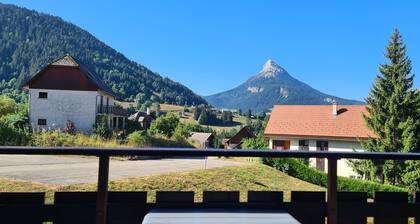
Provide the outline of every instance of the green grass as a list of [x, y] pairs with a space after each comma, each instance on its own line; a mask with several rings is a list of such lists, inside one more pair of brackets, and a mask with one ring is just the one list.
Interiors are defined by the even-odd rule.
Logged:
[[[220, 125], [203, 125], [201, 126], [208, 127], [209, 127], [216, 131], [218, 133], [219, 133], [223, 131], [228, 131], [235, 128], [239, 131], [241, 127], [241, 126], [246, 124], [246, 118], [245, 116], [237, 115], [237, 114], [233, 116], [233, 121], [237, 124], [235, 125], [222, 126]], [[186, 123], [198, 124], [198, 122], [197, 121], [193, 119], [193, 114], [191, 113], [184, 113], [184, 115], [180, 120], [181, 122]]]
[[[169, 104], [160, 104], [160, 110], [163, 111], [167, 112], [171, 111], [176, 112], [183, 111], [184, 107], [182, 106], [175, 105]], [[117, 101], [117, 104], [121, 105], [125, 109], [130, 107], [130, 105], [137, 107], [137, 104], [134, 102], [129, 102]], [[154, 104], [151, 107], [151, 109], [156, 110], [156, 108]]]
[[[241, 193], [241, 201], [246, 201], [246, 192], [250, 190], [267, 191], [284, 191], [285, 200], [290, 200], [290, 191], [323, 191], [326, 189], [297, 179], [264, 165], [258, 164], [249, 164], [241, 166], [217, 168], [211, 169], [161, 175], [144, 177], [130, 178], [109, 182], [109, 190], [114, 191], [148, 191], [148, 201], [154, 201], [156, 191], [192, 191], [196, 192], [196, 201], [202, 201], [202, 191], [206, 190], [221, 191], [230, 191], [239, 190]], [[0, 179], [0, 191], [42, 191], [47, 192], [47, 202], [53, 202], [52, 196], [54, 191], [96, 191], [96, 184], [86, 184], [66, 186], [53, 186], [37, 184], [26, 182]]]
[[[219, 133], [223, 131], [228, 131], [234, 128], [238, 130], [246, 123], [246, 117], [241, 115], [235, 114], [233, 118], [233, 121], [237, 123], [237, 125], [221, 126], [215, 125], [203, 125], [211, 128], [217, 132]], [[164, 112], [181, 112], [185, 109], [184, 108], [183, 106], [174, 105], [170, 104], [160, 104], [160, 110]], [[197, 121], [193, 119], [193, 113], [191, 112], [185, 112], [181, 118], [180, 119], [181, 122], [186, 123], [198, 124], [198, 122]], [[132, 102], [119, 102], [117, 103], [124, 107], [122, 108], [128, 108], [131, 103], [134, 107], [136, 104]], [[152, 110], [156, 110], [155, 105], [152, 105]], [[192, 111], [192, 107], [187, 108], [191, 111]]]
[[[160, 104], [160, 110], [163, 111], [167, 111], [165, 112], [171, 111], [176, 112], [183, 111], [184, 107], [182, 106], [167, 104]], [[154, 109], [156, 109], [154, 105], [153, 108]]]

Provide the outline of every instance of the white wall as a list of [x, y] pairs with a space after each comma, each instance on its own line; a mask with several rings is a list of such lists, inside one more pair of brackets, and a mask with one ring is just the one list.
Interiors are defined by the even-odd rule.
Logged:
[[[82, 131], [86, 133], [90, 133], [95, 122], [96, 114], [96, 105], [98, 92], [94, 91], [84, 91], [62, 90], [40, 89], [29, 89], [30, 104], [29, 109], [30, 122], [33, 128], [47, 129], [63, 129], [63, 128], [68, 119], [73, 122], [77, 130]], [[38, 126], [38, 119], [47, 119], [47, 126]], [[48, 92], [48, 99], [42, 99], [38, 98], [40, 92]]]
[[[316, 151], [316, 140], [323, 140], [328, 141], [328, 151], [352, 151], [354, 150], [359, 151], [363, 151], [361, 144], [357, 141], [343, 140], [321, 139], [323, 138], [315, 139], [296, 138], [286, 137], [288, 138], [282, 137], [269, 137], [269, 147], [272, 148], [273, 140], [283, 140], [290, 141], [290, 150], [298, 150], [299, 140], [309, 140], [309, 151]], [[344, 159], [340, 159], [342, 160], [338, 160], [337, 167], [338, 168], [337, 173], [340, 176], [352, 177], [356, 177], [357, 175], [348, 164], [348, 160]], [[316, 159], [311, 157], [310, 162], [311, 166], [315, 167], [316, 163]], [[327, 161], [325, 161], [325, 171], [329, 170], [328, 169]]]

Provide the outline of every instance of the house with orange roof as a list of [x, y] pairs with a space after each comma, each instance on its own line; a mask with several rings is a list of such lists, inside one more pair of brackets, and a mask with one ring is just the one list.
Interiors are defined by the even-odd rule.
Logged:
[[[370, 137], [375, 137], [375, 135], [366, 125], [363, 115], [367, 115], [366, 105], [340, 105], [334, 104], [332, 105], [276, 105], [273, 109], [264, 134], [269, 141], [269, 145], [270, 149], [283, 150], [302, 150], [325, 151], [362, 151], [361, 141], [365, 140]], [[338, 175], [343, 176], [358, 178], [356, 173], [351, 168], [346, 160], [338, 160]], [[327, 166], [326, 159], [318, 158], [310, 158], [310, 165], [322, 171], [327, 171]]]

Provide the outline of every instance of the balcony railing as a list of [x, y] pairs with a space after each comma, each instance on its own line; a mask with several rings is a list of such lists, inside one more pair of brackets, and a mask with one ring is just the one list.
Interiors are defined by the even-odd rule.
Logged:
[[309, 146], [300, 146], [299, 145], [298, 150], [304, 150], [308, 151], [309, 150]]
[[[44, 193], [0, 193], [0, 223], [40, 223], [44, 222], [63, 223], [91, 223], [95, 222], [99, 224], [110, 223], [140, 223], [146, 213], [154, 209], [241, 209], [245, 209], [256, 212], [267, 211], [276, 212], [285, 211], [289, 213], [302, 223], [324, 223], [326, 217], [328, 224], [347, 223], [367, 223], [367, 217], [373, 217], [375, 224], [388, 223], [408, 223], [408, 218], [414, 218], [414, 223], [420, 223], [420, 192], [414, 202], [408, 202], [408, 192], [375, 192], [374, 201], [368, 201], [366, 192], [337, 192], [337, 160], [344, 159], [395, 160], [420, 160], [420, 153], [382, 153], [315, 151], [245, 150], [203, 149], [149, 148], [98, 148], [76, 147], [7, 147], [0, 147], [0, 154], [45, 155], [74, 155], [95, 156], [99, 157], [98, 185], [97, 192], [56, 192], [54, 196], [54, 204], [44, 204]], [[284, 202], [282, 192], [248, 192], [248, 202], [239, 202], [239, 192], [203, 192], [203, 202], [194, 202], [194, 192], [156, 192], [156, 203], [147, 203], [147, 192], [108, 192], [109, 156], [177, 156], [181, 157], [200, 156], [259, 157], [324, 158], [328, 159], [328, 184], [326, 201], [324, 192], [292, 192], [291, 202]]]
[[124, 109], [120, 107], [115, 106], [97, 105], [97, 113], [100, 114], [112, 114], [122, 116], [127, 116], [127, 111]]

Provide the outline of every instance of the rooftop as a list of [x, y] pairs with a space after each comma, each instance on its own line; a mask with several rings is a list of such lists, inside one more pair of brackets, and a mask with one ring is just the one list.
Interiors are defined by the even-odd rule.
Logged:
[[375, 136], [375, 134], [366, 126], [363, 114], [367, 114], [366, 106], [354, 105], [337, 105], [337, 116], [333, 115], [333, 106], [329, 105], [276, 105], [273, 109], [268, 123], [264, 133], [267, 135], [303, 136], [339, 138], [345, 138], [362, 139]]

